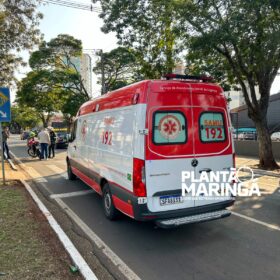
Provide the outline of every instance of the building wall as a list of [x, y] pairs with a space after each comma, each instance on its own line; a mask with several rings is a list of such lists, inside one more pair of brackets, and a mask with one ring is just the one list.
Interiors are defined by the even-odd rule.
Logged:
[[75, 67], [79, 73], [80, 73], [85, 87], [89, 95], [92, 96], [92, 68], [91, 57], [87, 54], [82, 54], [82, 56], [80, 57], [73, 57], [72, 56], [71, 61], [75, 66]]
[[[273, 132], [280, 131], [280, 93], [269, 96], [270, 97], [270, 101], [267, 114], [268, 125], [271, 132]], [[247, 106], [245, 105], [231, 110], [231, 117], [234, 128], [244, 128], [255, 127], [254, 123], [250, 118], [249, 120]]]
[[83, 54], [81, 58], [81, 74], [85, 87], [87, 91], [90, 96], [92, 95], [92, 68], [91, 57], [87, 54]]
[[[258, 141], [246, 140], [242, 141], [236, 141], [234, 142], [236, 155], [241, 156], [253, 157], [257, 157], [259, 156], [258, 151]], [[280, 142], [272, 142], [272, 146], [273, 154], [276, 160], [280, 160]]]
[[239, 107], [243, 105], [245, 105], [245, 101], [243, 95], [241, 91], [226, 91], [228, 92], [224, 92], [224, 93], [226, 97], [231, 99], [231, 102], [230, 100], [229, 105], [230, 109], [233, 109]]

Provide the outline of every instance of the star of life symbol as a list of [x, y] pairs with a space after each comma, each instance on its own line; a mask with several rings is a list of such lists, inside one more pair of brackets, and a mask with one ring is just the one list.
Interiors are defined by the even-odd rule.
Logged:
[[179, 120], [175, 116], [167, 115], [160, 120], [159, 125], [159, 130], [162, 136], [166, 139], [176, 139], [178, 135], [181, 130], [181, 125]]

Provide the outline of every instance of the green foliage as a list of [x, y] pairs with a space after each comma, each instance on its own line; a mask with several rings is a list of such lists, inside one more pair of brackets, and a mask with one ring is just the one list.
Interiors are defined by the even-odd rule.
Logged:
[[18, 53], [23, 50], [30, 49], [39, 42], [40, 37], [40, 33], [37, 27], [42, 16], [42, 14], [36, 12], [36, 7], [39, 1], [35, 0], [0, 0], [0, 84], [8, 86], [15, 80], [14, 75], [15, 69], [20, 65], [25, 65]]
[[[280, 6], [279, 1], [263, 0], [191, 0], [187, 1], [181, 0], [173, 0], [175, 9], [179, 12], [182, 29], [188, 34], [185, 38], [186, 44], [189, 48], [189, 52], [187, 58], [190, 64], [190, 69], [198, 70], [202, 70], [216, 74], [221, 81], [231, 84], [239, 84], [242, 90], [248, 109], [248, 115], [254, 122], [257, 129], [259, 142], [260, 166], [266, 168], [276, 168], [278, 167], [273, 157], [272, 150], [271, 141], [268, 130], [267, 121], [267, 111], [269, 103], [270, 89], [280, 67]], [[256, 86], [260, 94], [260, 99], [257, 98]]]
[[137, 60], [134, 52], [127, 48], [119, 47], [107, 53], [103, 53], [101, 59], [97, 63], [93, 70], [96, 74], [101, 75], [102, 71], [102, 58], [104, 63], [105, 85], [106, 91], [110, 91], [122, 87], [139, 80], [139, 67], [137, 64]]
[[104, 21], [104, 25], [102, 29], [105, 33], [112, 32], [116, 32], [120, 45], [134, 49], [137, 55], [137, 59], [141, 66], [141, 74], [146, 78], [158, 78], [164, 73], [171, 72], [175, 64], [176, 57], [180, 50], [179, 42], [180, 34], [180, 26], [177, 25], [176, 12], [173, 6], [172, 1], [168, 0], [106, 0], [97, 0], [94, 2], [100, 2], [103, 11], [100, 16]]
[[[250, 116], [256, 121], [261, 121], [266, 115], [269, 98], [270, 88], [280, 66], [280, 12], [279, 7], [271, 5], [272, 1], [266, 0], [243, 0], [195, 1], [179, 1], [174, 1], [180, 14], [182, 28], [192, 36], [186, 36], [186, 41], [190, 49], [188, 57], [190, 63], [194, 63], [198, 65], [198, 69], [206, 68], [208, 72], [214, 72], [221, 81], [225, 80], [231, 84], [240, 84], [247, 104], [249, 109]], [[258, 86], [261, 96], [261, 100], [257, 101], [255, 87]]]
[[38, 50], [32, 53], [29, 60], [29, 66], [33, 69], [19, 84], [17, 96], [17, 101], [22, 105], [26, 105], [37, 110], [45, 126], [46, 126], [49, 119], [52, 113], [61, 110], [63, 114], [72, 116], [76, 115], [79, 106], [87, 100], [89, 100], [89, 96], [84, 85], [75, 61], [80, 58], [82, 51], [82, 42], [69, 35], [61, 34], [55, 38], [48, 42], [42, 42]]
[[30, 71], [25, 78], [19, 83], [18, 88], [17, 97], [16, 101], [18, 102], [19, 106], [27, 106], [34, 109], [40, 116], [43, 122], [44, 126], [47, 126], [47, 123], [52, 113], [59, 110], [63, 102], [60, 95], [60, 91], [53, 82], [49, 71], [46, 70]]
[[38, 51], [33, 52], [29, 60], [29, 63], [32, 68], [38, 70], [44, 70], [49, 72], [48, 78], [51, 85], [56, 89], [56, 93], [61, 97], [62, 102], [60, 110], [66, 115], [75, 116], [77, 111], [81, 104], [90, 99], [90, 95], [87, 91], [78, 68], [75, 61], [81, 58], [82, 52], [82, 42], [72, 36], [65, 34], [61, 34], [47, 43], [46, 41], [42, 43]]
[[31, 108], [32, 107], [14, 105], [11, 108], [11, 113], [12, 119], [11, 126], [13, 127], [17, 127], [22, 128], [24, 129], [28, 127], [32, 128], [38, 125], [40, 121], [40, 116], [35, 109]]

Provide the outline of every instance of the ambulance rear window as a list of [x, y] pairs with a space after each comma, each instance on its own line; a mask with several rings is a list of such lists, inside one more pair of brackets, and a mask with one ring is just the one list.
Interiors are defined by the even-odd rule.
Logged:
[[176, 144], [187, 143], [187, 138], [186, 119], [183, 113], [176, 111], [156, 111], [153, 116], [153, 143], [159, 145]]
[[200, 137], [201, 141], [206, 143], [215, 142], [221, 142], [225, 141], [226, 136], [225, 133], [224, 118], [222, 113], [218, 112], [203, 112], [200, 116], [199, 122], [200, 128]]

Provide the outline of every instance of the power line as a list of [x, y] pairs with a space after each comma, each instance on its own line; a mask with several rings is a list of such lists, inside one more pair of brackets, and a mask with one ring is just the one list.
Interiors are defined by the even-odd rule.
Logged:
[[66, 0], [43, 0], [43, 2], [50, 4], [52, 4], [66, 7], [73, 8], [77, 9], [90, 11], [92, 12], [101, 13], [102, 11], [100, 8], [96, 7], [95, 7], [91, 4], [86, 4], [79, 2], [72, 1]]
[[88, 5], [82, 4], [75, 2], [66, 1], [54, 0], [43, 0], [43, 2], [51, 4], [58, 5], [66, 7], [73, 8], [77, 9], [90, 11], [100, 13], [102, 12], [101, 9], [97, 8], [92, 5]]

